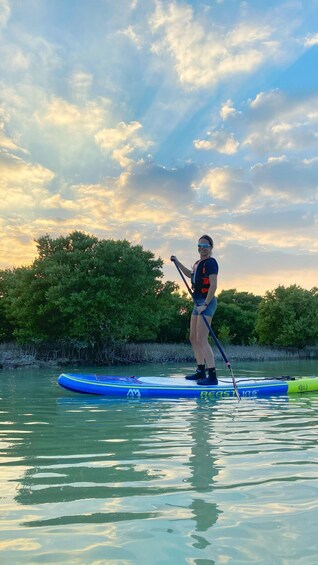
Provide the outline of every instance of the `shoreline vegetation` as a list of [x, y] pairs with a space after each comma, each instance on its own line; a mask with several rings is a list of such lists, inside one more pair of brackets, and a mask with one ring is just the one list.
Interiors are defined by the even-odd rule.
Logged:
[[[78, 343], [60, 343], [19, 345], [11, 341], [10, 343], [0, 343], [0, 369], [42, 368], [57, 367], [78, 367], [90, 365], [103, 366], [112, 366], [130, 364], [144, 364], [174, 362], [195, 362], [191, 346], [186, 343], [124, 343], [120, 342], [95, 346], [82, 345]], [[228, 345], [223, 345], [227, 356], [231, 362], [236, 361], [263, 361], [295, 359], [318, 359], [318, 347], [292, 348], [283, 348], [254, 345]], [[214, 347], [216, 362], [222, 361], [221, 355], [216, 347]]]
[[[195, 362], [189, 339], [189, 325], [194, 301], [173, 281], [163, 281], [163, 260], [139, 245], [133, 245], [127, 240], [101, 240], [84, 232], [74, 231], [68, 235], [53, 239], [47, 234], [36, 240], [38, 256], [30, 266], [0, 270], [0, 367], [42, 366], [50, 364], [56, 366], [112, 365], [142, 363]], [[281, 285], [262, 296], [234, 289], [221, 290], [217, 295], [218, 307], [213, 318], [213, 329], [230, 360], [271, 360], [297, 358], [318, 358], [318, 286], [308, 291], [294, 284], [286, 288]], [[218, 362], [220, 352], [214, 347]], [[129, 284], [126, 273], [130, 273]]]

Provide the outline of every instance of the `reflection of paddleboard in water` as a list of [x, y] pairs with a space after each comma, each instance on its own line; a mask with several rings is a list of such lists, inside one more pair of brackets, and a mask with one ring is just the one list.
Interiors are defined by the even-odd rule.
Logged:
[[[156, 398], [224, 398], [236, 396], [231, 377], [226, 377], [219, 378], [219, 385], [200, 386], [194, 381], [188, 381], [181, 377], [147, 377], [125, 376], [110, 376], [93, 374], [63, 373], [58, 377], [58, 383], [63, 387], [77, 392], [101, 395], [112, 397], [141, 398], [145, 397]], [[274, 378], [258, 377], [260, 378], [241, 377], [237, 378], [237, 386], [241, 397], [258, 397], [318, 391], [318, 377], [285, 377]]]

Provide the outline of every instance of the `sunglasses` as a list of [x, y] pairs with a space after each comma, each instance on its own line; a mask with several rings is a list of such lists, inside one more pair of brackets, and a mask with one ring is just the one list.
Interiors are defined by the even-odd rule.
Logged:
[[212, 247], [208, 244], [198, 244], [198, 248], [207, 248]]

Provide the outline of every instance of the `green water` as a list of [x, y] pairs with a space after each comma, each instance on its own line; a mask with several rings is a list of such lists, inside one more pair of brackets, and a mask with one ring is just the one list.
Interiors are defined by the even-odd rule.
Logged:
[[[1, 454], [0, 485], [1, 507], [0, 564], [31, 563], [111, 564], [232, 565], [316, 565], [318, 558], [317, 524], [318, 518], [318, 394], [264, 399], [226, 399], [214, 401], [190, 400], [113, 400], [68, 392], [57, 386], [56, 373], [51, 370], [31, 371], [20, 370], [0, 373], [1, 419]], [[236, 377], [248, 370], [267, 375], [289, 374], [318, 375], [318, 361], [257, 364], [238, 363], [233, 367]], [[121, 374], [180, 374], [191, 367], [166, 365], [158, 367], [120, 367], [106, 372]]]

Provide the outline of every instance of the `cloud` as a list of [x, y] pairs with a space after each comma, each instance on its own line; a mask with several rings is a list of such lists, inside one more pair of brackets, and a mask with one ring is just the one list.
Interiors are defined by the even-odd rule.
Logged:
[[94, 233], [103, 237], [107, 236], [116, 238], [119, 232], [122, 237], [135, 238], [138, 234], [138, 239], [153, 237], [162, 225], [167, 225], [172, 219], [177, 217], [180, 212], [171, 206], [171, 199], [168, 204], [165, 200], [155, 199], [152, 194], [144, 195], [135, 194], [133, 187], [129, 186], [130, 176], [125, 173], [118, 179], [105, 179], [104, 184], [92, 185], [81, 185], [74, 188], [74, 196], [73, 200], [77, 207], [74, 213], [74, 221], [81, 217], [82, 229], [91, 230], [91, 226], [94, 225]]
[[[15, 74], [19, 74], [27, 72], [30, 68], [32, 64], [32, 60], [30, 55], [17, 45], [8, 44], [4, 45], [0, 48], [0, 69], [3, 71], [1, 72], [11, 76]], [[6, 63], [9, 59], [10, 63], [9, 69]]]
[[316, 284], [315, 266], [318, 262], [318, 251], [310, 253], [297, 252], [291, 253], [285, 251], [281, 249], [261, 249], [256, 246], [247, 246], [242, 244], [230, 243], [225, 245], [222, 249], [218, 250], [218, 256], [220, 267], [219, 279], [222, 287], [229, 288], [240, 288], [242, 272], [244, 272], [244, 289], [256, 293], [262, 294], [267, 290], [275, 289], [278, 285], [286, 285], [297, 284], [306, 288], [313, 288]]
[[261, 155], [268, 154], [304, 151], [307, 147], [311, 152], [318, 150], [318, 134], [315, 130], [315, 125], [307, 122], [301, 123], [293, 123], [281, 122], [267, 127], [263, 133], [257, 132], [250, 133], [243, 142], [243, 146], [248, 146], [257, 154]]
[[272, 202], [263, 204], [263, 208], [252, 210], [246, 213], [239, 212], [232, 215], [228, 225], [232, 233], [232, 241], [248, 242], [251, 246], [262, 246], [263, 249], [281, 249], [291, 254], [308, 253], [314, 251], [318, 251], [317, 230], [318, 224], [318, 204], [312, 206], [309, 211], [307, 205], [283, 203], [273, 199]]
[[318, 33], [314, 34], [310, 34], [306, 37], [304, 45], [306, 46], [304, 47], [311, 47], [318, 44]]
[[262, 232], [263, 233], [274, 232], [273, 237], [277, 238], [277, 233], [293, 232], [293, 234], [300, 229], [306, 229], [314, 227], [316, 223], [316, 214], [306, 208], [301, 209], [288, 206], [287, 208], [279, 207], [279, 209], [273, 209], [273, 207], [269, 207], [263, 210], [247, 213], [240, 214], [235, 216], [235, 222], [245, 230], [256, 233]]
[[255, 97], [242, 104], [242, 109], [238, 112], [229, 100], [221, 106], [220, 115], [223, 121], [222, 128], [218, 130], [218, 135], [234, 139], [236, 144], [233, 148], [233, 153], [241, 150], [248, 154], [250, 160], [256, 155], [280, 156], [289, 153], [295, 155], [308, 154], [312, 156], [316, 155], [318, 148], [318, 113], [317, 109], [318, 95], [288, 95], [280, 90], [276, 89], [258, 93]]
[[251, 174], [253, 183], [265, 194], [273, 195], [277, 198], [280, 198], [295, 202], [317, 202], [318, 198], [318, 159], [304, 160], [283, 156], [279, 158], [272, 158], [263, 164], [259, 163], [252, 167]]
[[210, 169], [202, 179], [199, 186], [206, 186], [210, 195], [214, 199], [230, 203], [232, 207], [237, 206], [243, 202], [253, 191], [253, 185], [247, 180], [245, 180], [245, 173], [243, 169], [229, 167], [228, 165], [224, 167], [218, 167]]
[[95, 140], [98, 146], [104, 151], [108, 152], [110, 151], [114, 160], [117, 161], [122, 168], [125, 168], [135, 162], [132, 158], [128, 157], [133, 151], [138, 150], [142, 152], [146, 151], [152, 144], [152, 142], [143, 138], [138, 132], [142, 129], [142, 124], [136, 121], [128, 123], [121, 122], [114, 128], [105, 128], [99, 131], [95, 135]]
[[14, 89], [9, 87], [0, 89], [3, 102], [3, 118], [4, 128], [12, 133], [11, 138], [19, 141], [18, 145], [31, 155], [35, 154], [38, 162], [69, 182], [70, 178], [77, 181], [80, 173], [85, 182], [97, 182], [97, 176], [111, 170], [109, 161], [102, 156], [95, 140], [95, 134], [111, 124], [116, 114], [109, 99], [104, 97], [79, 101], [72, 103], [61, 97], [54, 96], [35, 85], [25, 86], [19, 85]]
[[[138, 174], [124, 173], [117, 179], [105, 179], [104, 183], [60, 187], [58, 194], [48, 190], [51, 174], [38, 173], [38, 186], [30, 185], [27, 170], [27, 162], [22, 166], [19, 176], [13, 162], [9, 170], [15, 170], [15, 177], [11, 179], [11, 184], [6, 180], [7, 184], [3, 191], [8, 197], [3, 199], [0, 217], [0, 235], [2, 243], [1, 249], [0, 268], [10, 265], [12, 260], [12, 241], [15, 246], [15, 264], [31, 262], [36, 254], [33, 239], [48, 232], [53, 238], [78, 228], [102, 238], [126, 238], [132, 241], [142, 243], [146, 241], [149, 249], [163, 248], [167, 234], [182, 222], [182, 232], [189, 223], [184, 217], [180, 203], [185, 198], [188, 187], [182, 192], [182, 171], [167, 171], [167, 186], [162, 186], [158, 179], [159, 172], [155, 168], [146, 172], [144, 166], [138, 166]], [[134, 181], [143, 189], [141, 195]], [[141, 187], [143, 178], [146, 185]], [[11, 191], [13, 182], [16, 188]], [[157, 194], [158, 187], [162, 193]], [[1, 169], [4, 163], [0, 162]]]
[[11, 15], [11, 10], [10, 5], [8, 0], [0, 0], [0, 28], [4, 28], [6, 27]]
[[[36, 248], [33, 240], [34, 236], [34, 231], [33, 234], [29, 224], [11, 225], [7, 222], [4, 225], [0, 220], [1, 255], [0, 258], [0, 269], [6, 269], [29, 264], [33, 261], [36, 255]], [[14, 256], [12, 251], [14, 248]]]
[[102, 98], [92, 101], [89, 100], [83, 104], [74, 104], [70, 103], [66, 100], [59, 97], [52, 96], [49, 100], [42, 105], [42, 109], [34, 114], [38, 119], [39, 123], [43, 125], [47, 124], [59, 127], [82, 130], [82, 133], [89, 131], [93, 133], [103, 125], [108, 118], [109, 115], [110, 103], [108, 99]]
[[106, 128], [98, 132], [95, 136], [96, 141], [102, 149], [107, 149], [105, 150], [113, 149], [119, 145], [136, 136], [136, 132], [142, 128], [142, 125], [136, 121], [129, 124], [126, 124], [124, 121], [119, 123], [116, 128]]
[[80, 70], [76, 70], [71, 74], [70, 79], [70, 84], [73, 96], [76, 100], [81, 101], [85, 101], [89, 97], [90, 91], [92, 87], [93, 81], [93, 77], [92, 73], [88, 73]]
[[131, 171], [121, 174], [118, 180], [118, 185], [124, 192], [124, 196], [130, 202], [141, 199], [144, 201], [161, 204], [169, 207], [172, 205], [184, 205], [190, 202], [195, 194], [194, 184], [199, 175], [199, 171], [196, 165], [190, 163], [183, 166], [184, 167], [170, 169], [163, 166], [159, 166], [154, 163], [142, 163], [138, 166], [134, 167]]
[[207, 131], [208, 139], [204, 140], [194, 140], [194, 146], [199, 150], [214, 150], [218, 152], [223, 154], [230, 155], [236, 153], [239, 146], [239, 142], [234, 138], [234, 134], [228, 132], [224, 130], [218, 130], [220, 131], [208, 132]]
[[149, 19], [153, 32], [159, 37], [152, 47], [152, 52], [161, 55], [165, 53], [171, 58], [180, 81], [185, 86], [189, 88], [198, 88], [215, 86], [218, 82], [231, 76], [253, 72], [278, 51], [279, 47], [279, 40], [274, 38], [274, 28], [262, 21], [239, 21], [234, 23], [229, 31], [225, 31], [222, 25], [211, 21], [204, 22], [194, 15], [194, 10], [190, 5], [172, 2], [167, 5], [157, 0], [155, 14]]
[[54, 174], [50, 171], [39, 165], [34, 165], [25, 161], [18, 157], [5, 153], [0, 153], [1, 171], [2, 172], [1, 181], [7, 183], [6, 188], [13, 189], [15, 185], [26, 186], [30, 189], [31, 184], [37, 186], [52, 180]]
[[237, 112], [233, 105], [233, 104], [232, 100], [228, 99], [225, 103], [222, 104], [220, 111], [220, 115], [222, 119], [222, 120], [226, 121], [229, 117], [232, 117], [237, 115]]
[[143, 44], [143, 39], [141, 35], [135, 31], [134, 27], [130, 25], [128, 27], [119, 31], [118, 34], [122, 35], [128, 38], [136, 47], [139, 51], [142, 48]]
[[[277, 280], [310, 284], [318, 275], [307, 261], [297, 263], [304, 268], [293, 270], [293, 262], [302, 255], [315, 258], [317, 250], [317, 174], [318, 96], [299, 91], [293, 96], [288, 77], [295, 78], [293, 60], [318, 42], [309, 18], [312, 10], [297, 0], [278, 3], [212, 2], [125, 0], [124, 4], [102, 0], [93, 12], [84, 0], [76, 18], [69, 18], [67, 11], [42, 9], [51, 5], [50, 0], [32, 0], [33, 13], [23, 10], [10, 10], [10, 1], [0, 0], [0, 26], [3, 32], [0, 42], [0, 165], [1, 201], [0, 228], [2, 265], [26, 262], [36, 255], [33, 238], [47, 232], [54, 237], [79, 228], [103, 238], [127, 238], [161, 254], [166, 262], [175, 251], [189, 265], [196, 259], [196, 238], [206, 231], [214, 237], [220, 262], [220, 288], [236, 286], [241, 289], [272, 288]], [[280, 85], [287, 74], [286, 90], [268, 90], [266, 84], [275, 84], [281, 68]], [[265, 85], [260, 93], [258, 84]]]
[[57, 44], [54, 44], [44, 37], [32, 35], [25, 33], [20, 36], [21, 44], [32, 58], [32, 65], [35, 72], [52, 72], [63, 67], [63, 53]]
[[289, 94], [279, 89], [274, 89], [260, 92], [252, 99], [248, 100], [243, 111], [239, 112], [231, 112], [229, 118], [230, 124], [239, 123], [245, 127], [250, 127], [254, 125], [258, 127], [266, 123], [272, 125], [276, 123], [287, 122], [291, 120], [312, 119], [318, 120], [317, 104], [318, 100], [317, 94], [312, 95], [304, 93], [300, 94]]
[[283, 115], [289, 112], [289, 108], [287, 102], [287, 95], [278, 89], [273, 90], [265, 91], [258, 93], [254, 99], [250, 100], [248, 105], [249, 109], [247, 113], [247, 118], [259, 122], [272, 120], [279, 115]]
[[15, 143], [14, 142], [10, 137], [6, 135], [5, 130], [5, 124], [0, 118], [0, 156], [1, 154], [1, 150], [7, 151], [7, 150], [11, 151], [26, 152]]
[[[3, 74], [3, 78], [9, 78], [17, 80], [25, 86], [30, 83], [42, 84], [47, 88], [48, 76], [52, 73], [63, 68], [63, 53], [61, 48], [57, 45], [40, 36], [32, 35], [23, 30], [18, 31], [14, 27], [7, 40], [0, 41], [0, 68]], [[1, 27], [1, 18], [0, 20], [0, 29]], [[10, 59], [10, 65], [7, 64]]]
[[34, 164], [12, 154], [7, 150], [0, 152], [0, 168], [1, 172], [0, 183], [0, 229], [1, 247], [0, 268], [6, 268], [14, 263], [15, 266], [30, 263], [35, 256], [35, 245], [33, 239], [49, 231], [61, 222], [69, 229], [70, 223], [69, 219], [72, 215], [72, 203], [63, 200], [60, 195], [51, 193], [51, 184], [54, 179], [54, 173], [46, 168], [38, 164]]

